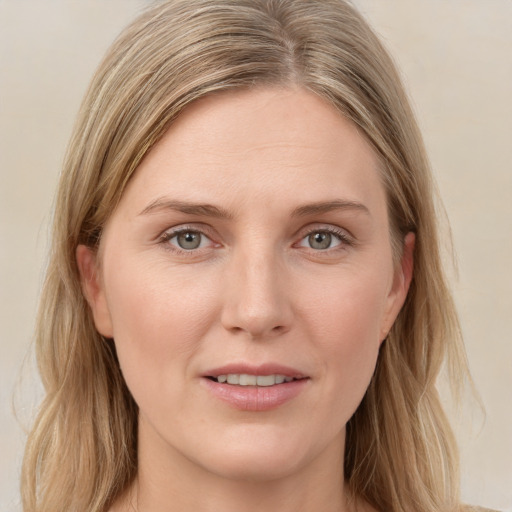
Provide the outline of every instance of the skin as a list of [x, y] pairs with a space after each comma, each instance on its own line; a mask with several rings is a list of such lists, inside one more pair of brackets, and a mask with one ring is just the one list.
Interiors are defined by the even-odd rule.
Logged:
[[[345, 427], [363, 397], [373, 374], [380, 346], [405, 300], [412, 273], [413, 234], [406, 235], [402, 259], [394, 265], [384, 188], [380, 180], [378, 159], [356, 127], [314, 94], [298, 89], [263, 89], [225, 93], [202, 99], [188, 108], [144, 159], [106, 226], [98, 254], [81, 245], [76, 252], [83, 285], [99, 333], [114, 339], [124, 377], [139, 407], [139, 471], [136, 481], [114, 510], [126, 510], [129, 504], [140, 511], [257, 511], [346, 511], [354, 508], [342, 483]], [[309, 377], [299, 396], [270, 411], [253, 412], [236, 409], [212, 396], [201, 378], [207, 370], [230, 363], [285, 363]], [[176, 228], [191, 232], [202, 241], [197, 249], [180, 250]], [[214, 205], [219, 211], [176, 209], [176, 202]], [[330, 236], [330, 245], [324, 249], [316, 244], [314, 237]], [[359, 502], [360, 510], [371, 510]]]

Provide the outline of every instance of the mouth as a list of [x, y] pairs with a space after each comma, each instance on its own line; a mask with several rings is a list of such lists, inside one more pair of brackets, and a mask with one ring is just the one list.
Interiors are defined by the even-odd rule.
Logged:
[[232, 373], [227, 374], [223, 374], [216, 376], [207, 376], [208, 379], [221, 384], [227, 384], [237, 386], [245, 386], [268, 387], [284, 384], [299, 380], [305, 379], [306, 377], [297, 378], [281, 374], [259, 375], [248, 374], [244, 373], [240, 374]]
[[258, 412], [272, 410], [292, 401], [307, 389], [310, 377], [292, 368], [276, 364], [267, 364], [256, 366], [248, 364], [232, 364], [204, 373], [202, 381], [209, 393], [231, 407], [240, 410]]

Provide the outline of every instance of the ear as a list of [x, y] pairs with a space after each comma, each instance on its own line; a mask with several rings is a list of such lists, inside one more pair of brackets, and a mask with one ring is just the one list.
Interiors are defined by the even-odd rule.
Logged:
[[380, 340], [383, 341], [388, 334], [406, 299], [413, 275], [414, 259], [415, 233], [410, 232], [404, 237], [403, 249], [400, 263], [396, 268], [394, 274], [392, 287], [387, 298], [386, 312], [381, 327]]
[[111, 318], [105, 294], [104, 286], [102, 281], [97, 258], [97, 253], [90, 248], [84, 245], [79, 245], [76, 250], [76, 260], [80, 275], [81, 286], [85, 297], [92, 311], [94, 321], [96, 328], [100, 334], [107, 338], [113, 338], [113, 331]]

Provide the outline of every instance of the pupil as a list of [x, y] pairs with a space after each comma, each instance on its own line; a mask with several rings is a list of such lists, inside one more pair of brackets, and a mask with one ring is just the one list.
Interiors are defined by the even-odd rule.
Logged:
[[189, 250], [199, 247], [200, 243], [200, 234], [192, 232], [187, 232], [178, 235], [178, 244], [181, 248]]
[[318, 232], [310, 235], [309, 239], [311, 247], [315, 249], [328, 249], [331, 243], [331, 238], [332, 238], [330, 234], [325, 232]]

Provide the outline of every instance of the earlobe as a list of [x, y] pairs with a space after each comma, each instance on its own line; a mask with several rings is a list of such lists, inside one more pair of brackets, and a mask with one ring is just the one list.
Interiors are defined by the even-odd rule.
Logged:
[[391, 328], [406, 299], [409, 288], [412, 280], [414, 264], [415, 233], [410, 232], [404, 237], [403, 249], [400, 263], [396, 269], [391, 290], [388, 296], [388, 305], [387, 310], [381, 331], [381, 341], [385, 339]]
[[92, 311], [95, 325], [99, 333], [105, 337], [109, 338], [113, 338], [113, 332], [111, 318], [97, 261], [97, 253], [92, 249], [84, 245], [79, 245], [76, 250], [76, 259], [83, 293]]

